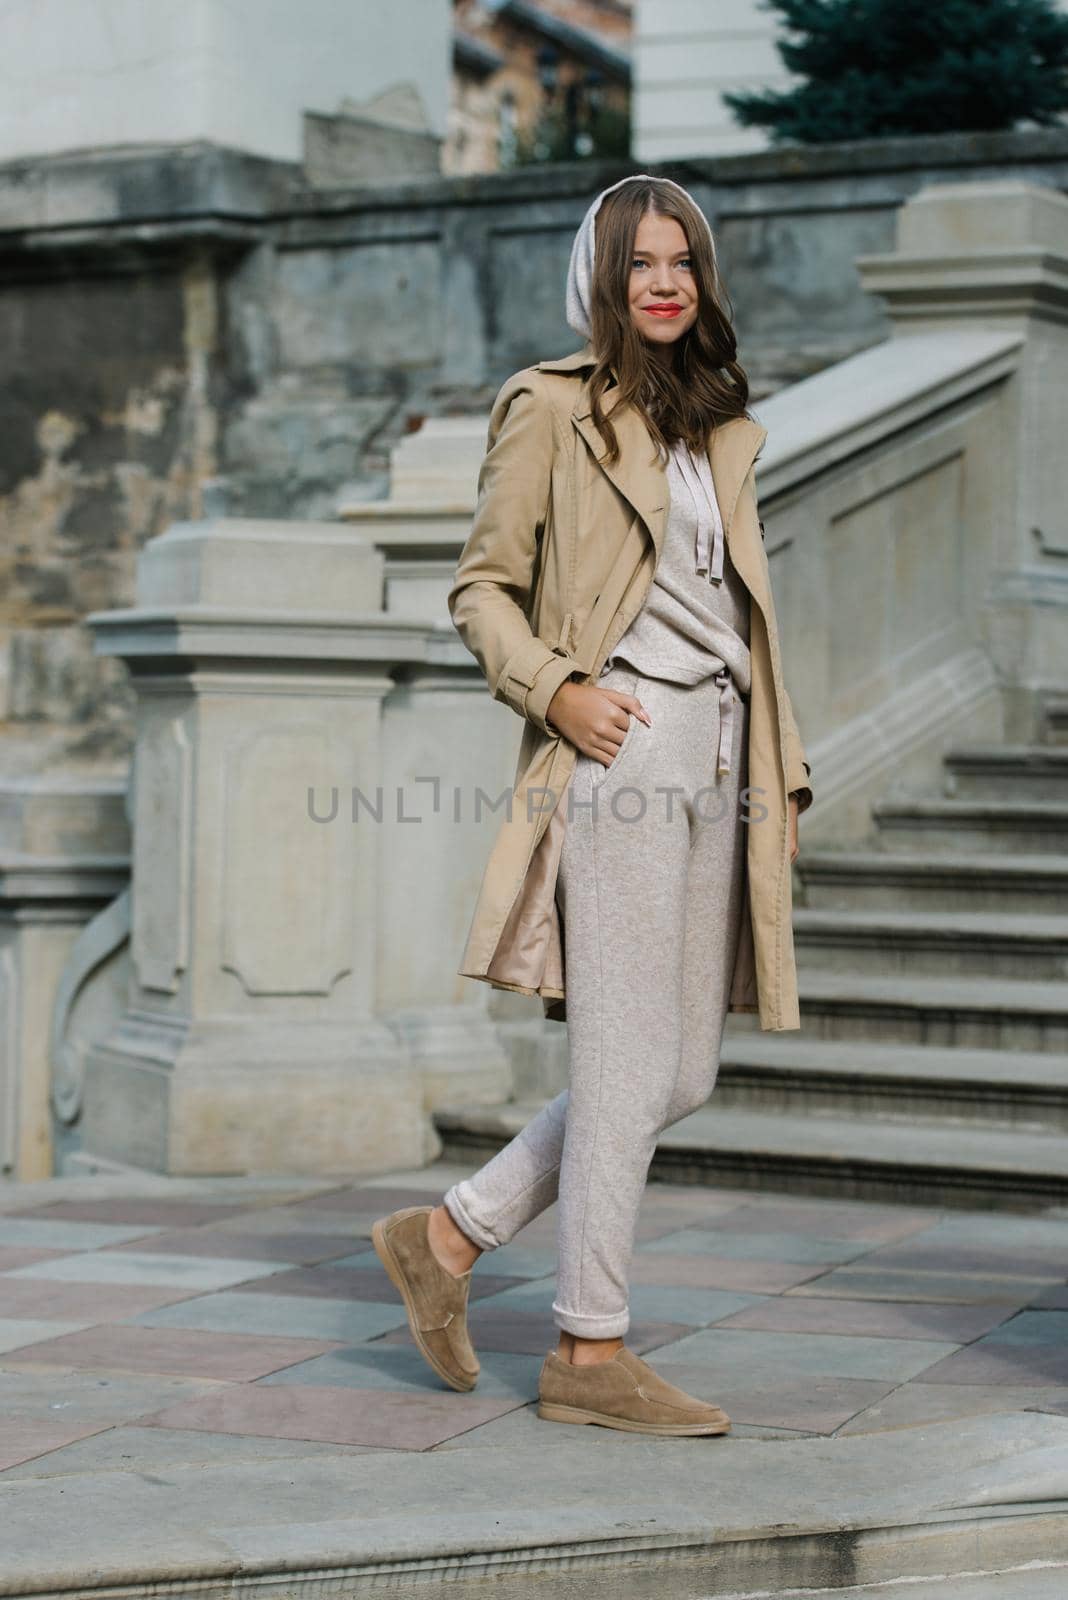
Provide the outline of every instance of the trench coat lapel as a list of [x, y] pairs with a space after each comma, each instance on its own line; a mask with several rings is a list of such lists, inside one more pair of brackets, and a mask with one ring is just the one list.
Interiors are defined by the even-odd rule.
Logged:
[[[604, 443], [592, 420], [588, 384], [582, 383], [572, 413], [572, 421], [601, 469], [645, 523], [659, 560], [665, 531], [670, 498], [666, 468], [658, 458], [655, 442], [635, 408], [627, 407], [619, 412], [610, 390], [605, 398], [604, 412], [612, 417], [620, 445], [620, 458], [612, 464], [603, 460]], [[742, 483], [767, 436], [767, 430], [747, 417], [737, 417], [713, 429], [708, 443], [708, 454], [725, 533], [729, 540], [730, 526]], [[538, 363], [543, 371], [576, 372], [595, 363], [592, 347], [588, 344], [581, 350], [559, 360]]]

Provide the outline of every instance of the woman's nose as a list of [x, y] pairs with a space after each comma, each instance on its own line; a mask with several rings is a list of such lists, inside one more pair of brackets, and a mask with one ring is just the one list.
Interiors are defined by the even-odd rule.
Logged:
[[654, 268], [652, 288], [655, 293], [675, 292], [677, 286], [674, 271], [667, 263]]

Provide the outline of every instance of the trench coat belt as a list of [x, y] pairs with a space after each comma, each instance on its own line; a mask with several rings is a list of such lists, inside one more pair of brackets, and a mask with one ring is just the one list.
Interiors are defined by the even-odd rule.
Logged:
[[731, 770], [731, 756], [735, 706], [737, 698], [729, 669], [724, 665], [714, 674], [714, 681], [720, 689], [719, 710], [719, 720], [720, 726], [717, 768], [717, 775], [727, 773]]

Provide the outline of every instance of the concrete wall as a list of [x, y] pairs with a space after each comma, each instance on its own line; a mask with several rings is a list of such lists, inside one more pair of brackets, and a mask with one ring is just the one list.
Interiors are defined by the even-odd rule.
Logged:
[[303, 111], [335, 112], [343, 98], [365, 99], [399, 81], [415, 81], [436, 134], [445, 134], [450, 66], [451, 12], [449, 0], [390, 0], [388, 7], [354, 0], [237, 0], [149, 0], [14, 0], [3, 9], [4, 94], [0, 103], [0, 159], [99, 146], [207, 140], [287, 161], [301, 158]]

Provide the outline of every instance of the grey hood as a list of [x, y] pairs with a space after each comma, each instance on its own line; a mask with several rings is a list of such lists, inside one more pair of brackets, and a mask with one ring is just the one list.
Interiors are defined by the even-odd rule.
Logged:
[[[587, 340], [593, 335], [590, 308], [591, 288], [595, 256], [595, 219], [605, 196], [637, 178], [651, 179], [653, 174], [635, 173], [602, 190], [589, 207], [575, 236], [570, 259], [566, 292], [566, 319], [569, 326]], [[670, 179], [657, 178], [691, 201], [703, 218], [704, 214], [692, 195]], [[716, 248], [711, 226], [705, 221], [714, 262], [716, 262]]]

